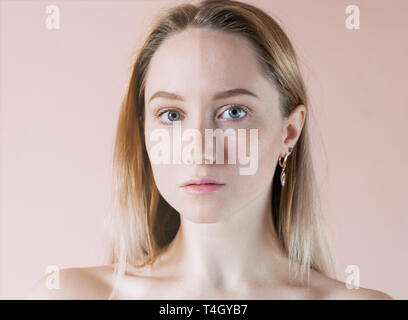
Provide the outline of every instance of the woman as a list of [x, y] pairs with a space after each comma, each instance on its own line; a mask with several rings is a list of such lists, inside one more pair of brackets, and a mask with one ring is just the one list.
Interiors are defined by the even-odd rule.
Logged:
[[[332, 262], [328, 251], [319, 210], [309, 140], [309, 106], [305, 86], [298, 65], [296, 54], [288, 38], [277, 22], [263, 11], [248, 4], [235, 1], [203, 1], [197, 5], [185, 4], [166, 11], [153, 27], [135, 61], [128, 89], [119, 116], [114, 154], [116, 204], [118, 209], [112, 219], [112, 261], [106, 266], [62, 269], [60, 273], [60, 290], [45, 290], [46, 275], [34, 288], [31, 297], [58, 299], [337, 299], [391, 299], [390, 295], [371, 289], [348, 289], [345, 284], [332, 278]], [[242, 174], [242, 163], [217, 162], [218, 156], [236, 153], [230, 144], [202, 150], [201, 138], [192, 141], [184, 154], [183, 162], [175, 162], [173, 157], [161, 158], [156, 137], [162, 134], [161, 156], [177, 149], [176, 129], [183, 133], [192, 128], [204, 138], [206, 129], [220, 129], [238, 137], [239, 130], [246, 132], [256, 129], [253, 139], [248, 135], [238, 142], [238, 150], [249, 150], [255, 169], [248, 174]]]

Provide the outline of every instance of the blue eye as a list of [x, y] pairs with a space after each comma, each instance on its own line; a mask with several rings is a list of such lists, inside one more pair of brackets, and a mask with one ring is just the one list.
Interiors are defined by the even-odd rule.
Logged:
[[[244, 107], [233, 106], [224, 111], [222, 114], [222, 115], [227, 113], [230, 118], [227, 117], [226, 119], [239, 119], [245, 117], [249, 110]], [[224, 118], [224, 119], [226, 118], [222, 117], [220, 118]]]
[[[166, 123], [167, 123], [180, 120], [181, 117], [179, 112], [175, 110], [165, 110], [158, 115], [157, 118], [159, 118], [161, 122]], [[167, 115], [163, 117], [165, 118], [163, 119], [162, 117], [163, 115]], [[167, 120], [169, 121], [166, 121]]]

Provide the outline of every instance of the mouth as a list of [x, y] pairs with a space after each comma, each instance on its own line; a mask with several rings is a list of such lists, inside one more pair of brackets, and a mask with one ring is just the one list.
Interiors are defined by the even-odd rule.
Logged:
[[197, 179], [195, 180], [190, 180], [185, 183], [181, 186], [184, 190], [191, 194], [208, 194], [216, 191], [220, 189], [225, 186], [225, 183], [220, 182], [214, 179]]

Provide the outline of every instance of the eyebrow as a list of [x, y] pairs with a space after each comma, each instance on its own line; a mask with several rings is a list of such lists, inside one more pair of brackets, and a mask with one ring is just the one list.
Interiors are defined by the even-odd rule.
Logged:
[[[234, 88], [236, 89], [231, 89], [229, 90], [216, 93], [213, 97], [213, 100], [218, 100], [227, 98], [240, 95], [246, 95], [254, 97], [258, 99], [260, 98], [257, 95], [250, 91], [246, 89], [242, 88]], [[165, 91], [157, 91], [156, 93], [152, 95], [148, 102], [149, 103], [154, 99], [159, 97], [174, 100], [184, 101], [184, 99], [178, 94]]]

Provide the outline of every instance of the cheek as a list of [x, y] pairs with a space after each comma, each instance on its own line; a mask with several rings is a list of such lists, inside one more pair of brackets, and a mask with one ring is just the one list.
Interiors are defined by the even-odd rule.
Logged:
[[152, 164], [152, 169], [155, 182], [160, 192], [167, 193], [167, 190], [170, 190], [175, 187], [175, 179], [176, 171], [174, 170], [170, 170], [169, 165]]
[[277, 158], [280, 152], [281, 136], [279, 130], [268, 130], [268, 131], [261, 133], [259, 139], [259, 167], [260, 171], [274, 171], [277, 162]]
[[150, 122], [147, 118], [144, 125], [144, 134], [145, 144], [149, 155], [149, 151], [153, 144], [158, 143], [154, 141], [150, 141], [150, 137], [151, 133], [156, 129], [150, 124]]
[[[258, 129], [258, 149], [257, 156], [249, 161], [257, 162], [257, 169], [255, 173], [251, 175], [238, 175], [236, 178], [240, 181], [236, 183], [244, 187], [246, 193], [258, 193], [269, 187], [272, 181], [280, 151], [280, 138], [281, 138], [279, 129], [267, 128], [267, 129]], [[246, 143], [247, 147], [247, 154], [249, 157], [249, 152], [252, 142], [248, 138]]]
[[150, 140], [150, 135], [157, 129], [146, 119], [145, 125], [145, 129], [144, 133], [145, 139], [145, 144], [153, 175], [155, 183], [160, 193], [165, 196], [165, 195], [169, 194], [172, 189], [174, 190], [176, 179], [178, 173], [176, 169], [170, 164], [159, 164], [154, 162], [152, 158], [154, 153], [157, 157], [157, 150], [159, 149], [162, 142], [161, 137], [157, 140]]
[[183, 199], [180, 199], [179, 185], [183, 182], [179, 179], [182, 178], [182, 173], [177, 165], [167, 165], [153, 164], [152, 168], [154, 180], [158, 190], [162, 197], [174, 208], [178, 211], [183, 207], [179, 207], [183, 204]]

